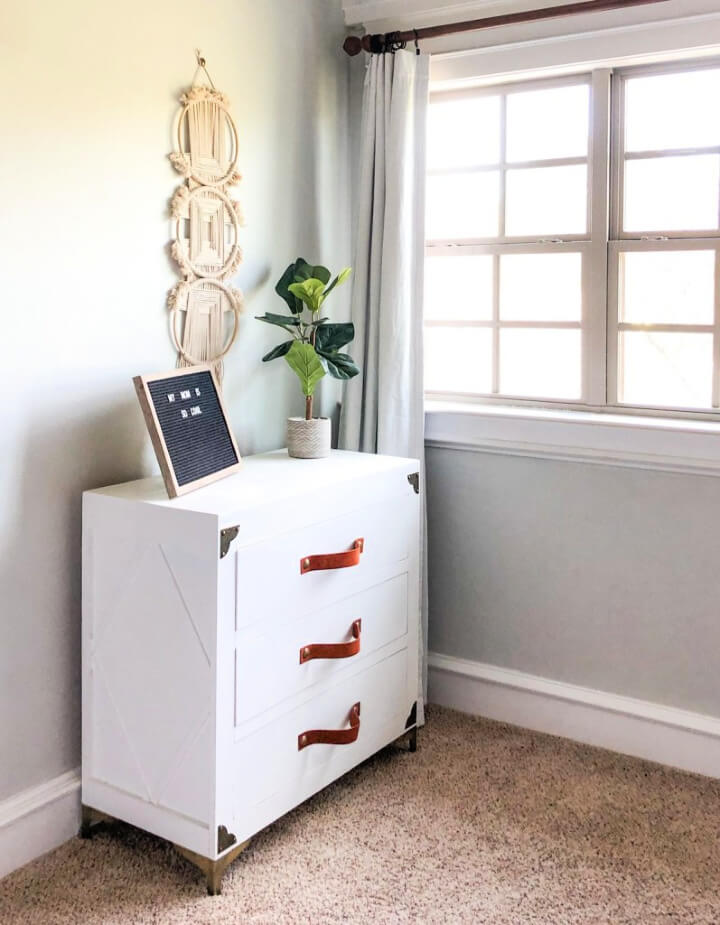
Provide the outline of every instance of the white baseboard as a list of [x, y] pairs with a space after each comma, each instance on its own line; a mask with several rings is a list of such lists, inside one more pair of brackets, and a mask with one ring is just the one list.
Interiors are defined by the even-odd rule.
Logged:
[[714, 717], [538, 677], [521, 672], [430, 652], [428, 702], [534, 730], [563, 737], [712, 777], [720, 777], [720, 719]]
[[0, 803], [0, 878], [61, 844], [77, 834], [80, 818], [80, 770], [73, 770], [43, 784], [20, 793]]

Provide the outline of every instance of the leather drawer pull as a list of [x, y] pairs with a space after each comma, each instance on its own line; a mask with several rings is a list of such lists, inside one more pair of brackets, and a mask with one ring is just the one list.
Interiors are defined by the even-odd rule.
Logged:
[[300, 664], [315, 659], [339, 659], [351, 657], [360, 653], [361, 620], [357, 619], [353, 623], [350, 630], [353, 637], [351, 641], [338, 644], [314, 644], [303, 646], [300, 650]]
[[342, 730], [308, 730], [298, 735], [298, 751], [314, 744], [327, 744], [344, 745], [353, 743], [357, 740], [360, 728], [360, 701], [352, 706], [349, 716], [350, 727]]
[[300, 560], [300, 569], [302, 574], [318, 570], [326, 570], [344, 568], [359, 565], [360, 557], [364, 549], [364, 539], [360, 538], [355, 540], [350, 550], [344, 552], [304, 557]]

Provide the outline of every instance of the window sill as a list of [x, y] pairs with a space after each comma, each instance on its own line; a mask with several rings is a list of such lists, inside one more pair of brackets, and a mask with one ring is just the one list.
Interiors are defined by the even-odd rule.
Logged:
[[425, 407], [426, 447], [583, 462], [593, 464], [720, 476], [720, 426], [718, 422], [553, 409], [427, 401]]

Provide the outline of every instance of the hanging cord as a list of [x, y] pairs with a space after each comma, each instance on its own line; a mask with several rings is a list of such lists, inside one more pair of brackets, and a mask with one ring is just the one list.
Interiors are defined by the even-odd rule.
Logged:
[[197, 64], [196, 70], [193, 77], [192, 83], [193, 87], [199, 71], [203, 70], [213, 90], [217, 90], [206, 66], [206, 59], [202, 57], [201, 50], [196, 48], [195, 52]]

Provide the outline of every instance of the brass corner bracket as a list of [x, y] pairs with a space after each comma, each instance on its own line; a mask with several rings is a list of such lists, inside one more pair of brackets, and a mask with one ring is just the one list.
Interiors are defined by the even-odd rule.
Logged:
[[219, 825], [217, 833], [217, 850], [219, 854], [231, 847], [232, 845], [236, 844], [237, 840], [236, 836], [227, 829], [225, 825]]
[[420, 477], [418, 472], [407, 475], [408, 481], [413, 488], [415, 493], [419, 494], [420, 489], [419, 482]]
[[225, 528], [220, 531], [220, 559], [224, 558], [228, 553], [230, 546], [233, 541], [239, 535], [239, 525]]

